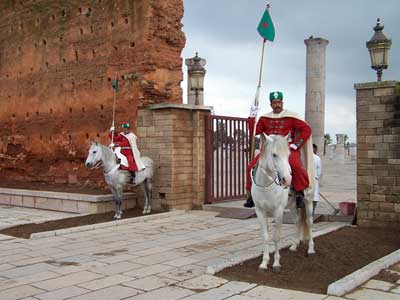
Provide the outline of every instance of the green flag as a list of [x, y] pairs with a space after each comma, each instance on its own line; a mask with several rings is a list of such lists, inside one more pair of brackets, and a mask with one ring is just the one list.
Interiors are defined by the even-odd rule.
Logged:
[[117, 91], [118, 93], [118, 79], [114, 79], [112, 82], [112, 86], [116, 93]]
[[275, 36], [275, 31], [273, 23], [269, 13], [268, 10], [265, 10], [265, 12], [259, 24], [257, 29], [260, 35], [266, 40], [273, 41]]

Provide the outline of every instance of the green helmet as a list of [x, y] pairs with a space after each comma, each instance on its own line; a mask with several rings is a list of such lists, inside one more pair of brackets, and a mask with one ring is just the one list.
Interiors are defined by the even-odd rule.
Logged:
[[130, 129], [130, 124], [128, 123], [123, 123], [121, 127], [126, 129]]
[[283, 99], [283, 93], [279, 91], [274, 91], [276, 92], [271, 92], [269, 95], [270, 102], [272, 103], [274, 101], [282, 101]]

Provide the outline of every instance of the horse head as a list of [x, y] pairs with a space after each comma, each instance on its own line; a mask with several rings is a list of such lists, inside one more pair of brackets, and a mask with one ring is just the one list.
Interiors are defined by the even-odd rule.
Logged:
[[87, 158], [85, 162], [85, 166], [88, 168], [95, 168], [100, 165], [102, 164], [102, 153], [100, 145], [98, 142], [92, 142], [88, 152], [88, 154]]
[[261, 134], [261, 140], [263, 146], [261, 152], [262, 152], [259, 163], [273, 178], [276, 177], [280, 184], [290, 187], [292, 179], [290, 166], [289, 162], [290, 150], [288, 143], [290, 137], [289, 133], [285, 138], [279, 135], [271, 135]]

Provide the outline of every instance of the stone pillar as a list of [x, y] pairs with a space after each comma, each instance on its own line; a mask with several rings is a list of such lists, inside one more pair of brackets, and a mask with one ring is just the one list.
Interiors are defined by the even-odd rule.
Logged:
[[345, 151], [344, 142], [345, 144], [344, 137], [346, 135], [342, 134], [336, 134], [336, 138], [337, 140], [335, 150], [335, 159], [339, 161], [343, 161], [344, 163], [345, 155]]
[[305, 111], [305, 119], [310, 125], [312, 129], [312, 135], [313, 141], [318, 147], [319, 151], [324, 148], [325, 120], [325, 89], [326, 67], [326, 47], [330, 41], [322, 38], [313, 38], [312, 36], [308, 39], [304, 40], [306, 47], [306, 88]]
[[201, 207], [205, 200], [205, 115], [211, 114], [212, 107], [194, 105], [166, 103], [153, 105], [148, 108], [138, 110], [137, 129], [139, 148], [142, 154], [151, 157], [155, 162], [155, 168], [153, 198], [154, 207], [161, 207], [165, 209], [189, 209]]
[[400, 81], [395, 81], [376, 82], [355, 84], [356, 93], [357, 123], [357, 188], [358, 210], [358, 226], [377, 226], [399, 228], [400, 224], [400, 102]]
[[[195, 91], [191, 89], [191, 84], [189, 79], [189, 75], [187, 72], [187, 94], [188, 104], [196, 105], [196, 95]], [[198, 94], [198, 105], [204, 105], [204, 91], [199, 89]], [[188, 72], [190, 68], [194, 63], [194, 62], [193, 58], [189, 58], [184, 60], [187, 67]], [[206, 64], [206, 59], [202, 58], [201, 58], [199, 63], [204, 67]]]

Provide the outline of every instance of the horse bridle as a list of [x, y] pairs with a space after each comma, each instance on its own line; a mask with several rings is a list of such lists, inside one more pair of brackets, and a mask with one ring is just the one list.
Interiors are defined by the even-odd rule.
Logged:
[[283, 179], [280, 174], [275, 165], [275, 161], [274, 163], [274, 167], [275, 177], [273, 178], [269, 175], [265, 169], [266, 168], [260, 167], [262, 166], [257, 166], [258, 169], [259, 167], [261, 171], [267, 176], [272, 179], [272, 180], [271, 184], [267, 186], [267, 187], [273, 184], [274, 182], [277, 185], [282, 186], [283, 184]]

